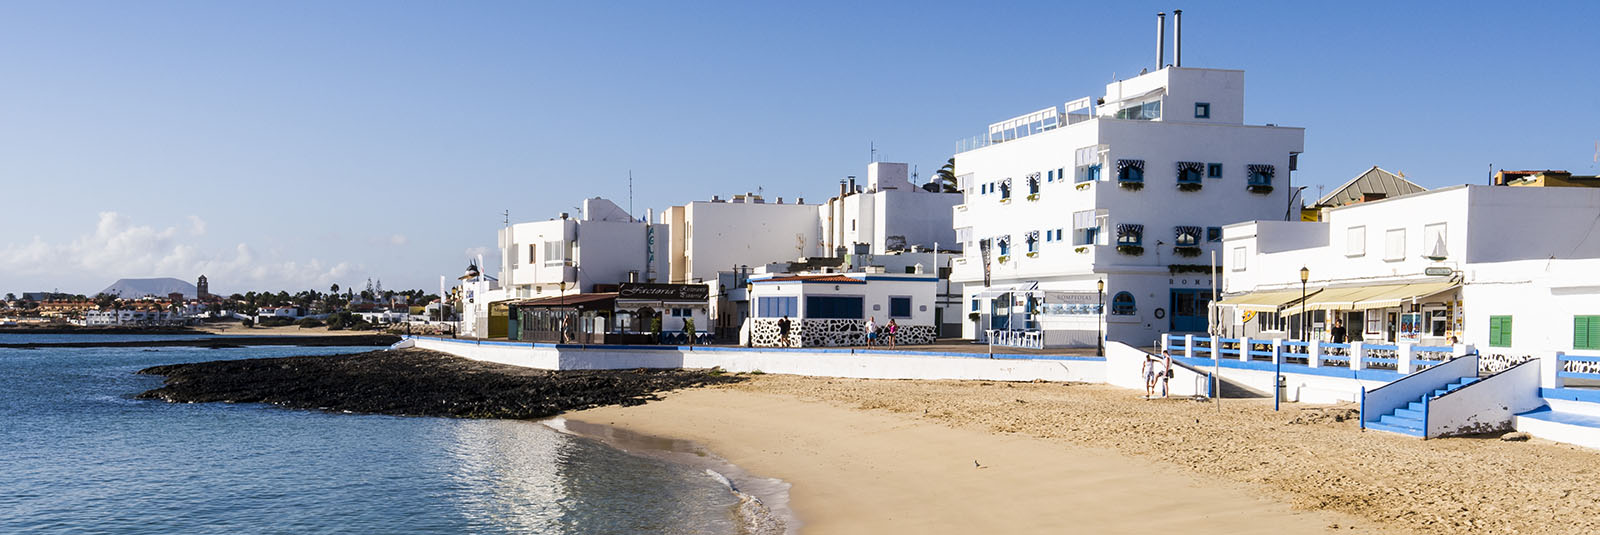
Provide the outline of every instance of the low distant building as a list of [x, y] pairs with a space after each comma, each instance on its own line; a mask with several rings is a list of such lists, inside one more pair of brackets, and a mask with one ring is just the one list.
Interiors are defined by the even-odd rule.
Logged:
[[290, 306], [269, 306], [259, 308], [256, 315], [256, 321], [269, 318], [277, 318], [296, 319], [302, 316], [298, 307]]
[[1575, 175], [1565, 170], [1533, 170], [1517, 171], [1501, 170], [1496, 173], [1493, 179], [1493, 184], [1497, 186], [1542, 187], [1600, 187], [1600, 176], [1593, 176]]
[[[509, 339], [532, 342], [599, 344], [685, 344], [709, 340], [708, 285], [702, 284], [623, 283], [614, 287], [614, 291], [599, 291], [512, 301], [507, 303]], [[690, 339], [690, 324], [695, 339]]]
[[[934, 322], [935, 298], [939, 278], [931, 274], [892, 274], [877, 269], [867, 272], [774, 274], [754, 277], [749, 282], [754, 315], [747, 320], [741, 337], [746, 344], [758, 347], [821, 347], [866, 345], [866, 323], [871, 318], [881, 330], [894, 320], [897, 330], [897, 345], [929, 344], [935, 341], [937, 332]], [[780, 341], [779, 320], [789, 318], [791, 331], [787, 345]]]
[[1320, 221], [1324, 210], [1343, 206], [1392, 198], [1426, 191], [1426, 189], [1406, 179], [1402, 176], [1374, 166], [1316, 200], [1311, 206], [1302, 210], [1301, 221]]

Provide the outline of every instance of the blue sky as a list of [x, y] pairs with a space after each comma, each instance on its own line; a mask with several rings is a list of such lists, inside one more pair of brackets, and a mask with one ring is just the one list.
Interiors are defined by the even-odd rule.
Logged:
[[1185, 66], [1246, 69], [1248, 121], [1308, 128], [1296, 183], [1333, 187], [1376, 164], [1428, 187], [1485, 182], [1490, 168], [1553, 168], [1593, 174], [1600, 119], [1593, 21], [1600, 20], [1600, 3], [1373, 3], [1113, 3], [948, 3], [344, 2], [41, 2], [0, 4], [0, 230], [0, 291], [62, 290], [92, 294], [119, 277], [208, 275], [218, 291], [347, 286], [381, 278], [387, 287], [436, 287], [439, 274], [458, 274], [472, 250], [492, 247], [505, 209], [518, 221], [547, 219], [599, 194], [626, 206], [628, 171], [634, 173], [634, 211], [759, 189], [772, 196], [826, 199], [844, 175], [863, 175], [872, 143], [883, 160], [913, 162], [926, 178], [951, 154], [957, 139], [979, 134], [992, 122], [1102, 91], [1104, 84], [1154, 64], [1154, 12], [1185, 9]]

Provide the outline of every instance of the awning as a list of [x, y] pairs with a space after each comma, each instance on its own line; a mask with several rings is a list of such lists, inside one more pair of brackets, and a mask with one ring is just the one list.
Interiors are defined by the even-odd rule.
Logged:
[[1305, 310], [1351, 310], [1392, 307], [1400, 304], [1414, 297], [1427, 297], [1454, 288], [1458, 283], [1445, 281], [1420, 283], [1376, 285], [1327, 289], [1313, 297], [1308, 298], [1306, 303], [1293, 306], [1281, 311], [1285, 314], [1298, 314]]
[[1402, 287], [1394, 288], [1380, 294], [1370, 296], [1354, 303], [1352, 308], [1382, 308], [1398, 306], [1414, 298], [1420, 299], [1428, 297], [1456, 288], [1460, 284], [1446, 281], [1448, 282], [1441, 282], [1408, 284]]
[[[1281, 307], [1299, 300], [1303, 297], [1300, 289], [1292, 290], [1260, 291], [1226, 297], [1219, 301], [1218, 305], [1231, 306], [1243, 310], [1263, 311], [1270, 312], [1276, 311]], [[1315, 296], [1322, 289], [1315, 289], [1306, 294], [1307, 297]]]
[[993, 298], [1008, 293], [1023, 292], [1037, 290], [1038, 282], [1023, 283], [1010, 285], [994, 286], [981, 291], [974, 297], [981, 298]]

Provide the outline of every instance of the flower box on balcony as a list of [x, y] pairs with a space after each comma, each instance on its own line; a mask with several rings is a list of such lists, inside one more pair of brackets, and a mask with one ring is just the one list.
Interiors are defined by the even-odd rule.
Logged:
[[1038, 252], [1029, 252], [1025, 254], [1027, 255], [1026, 256], [1030, 258], [1035, 258], [1038, 256]]
[[1248, 191], [1258, 194], [1268, 194], [1272, 192], [1274, 188], [1270, 185], [1260, 184], [1247, 185]]
[[1180, 256], [1187, 257], [1195, 257], [1201, 254], [1201, 248], [1197, 246], [1176, 246], [1174, 249], [1174, 253]]
[[1085, 254], [1089, 252], [1089, 247], [1085, 246], [1081, 246], [1074, 249], [1075, 253]]
[[1004, 263], [1008, 261], [1011, 257], [1008, 255], [1001, 255], [997, 257], [997, 261], [1000, 263]]
[[1198, 191], [1202, 189], [1203, 184], [1198, 182], [1179, 182], [1176, 187], [1181, 191], [1189, 192]]
[[1143, 246], [1133, 245], [1118, 245], [1116, 250], [1120, 253], [1133, 256], [1143, 255], [1144, 250]]
[[1094, 182], [1083, 182], [1075, 185], [1075, 189], [1080, 190], [1088, 190]]
[[1034, 193], [1027, 196], [1027, 200], [1032, 201], [1036, 201], [1038, 200], [1040, 196], [1038, 193]]
[[1144, 186], [1143, 181], [1133, 181], [1125, 180], [1123, 181], [1119, 181], [1119, 186], [1124, 189], [1136, 191], [1141, 190]]

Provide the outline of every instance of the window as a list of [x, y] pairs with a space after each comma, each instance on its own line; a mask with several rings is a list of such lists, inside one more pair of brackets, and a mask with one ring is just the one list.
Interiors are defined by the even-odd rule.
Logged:
[[1447, 225], [1444, 223], [1429, 224], [1423, 228], [1422, 247], [1422, 255], [1431, 259], [1440, 260], [1446, 257], [1448, 253], [1446, 243], [1446, 233]]
[[1123, 290], [1114, 295], [1112, 302], [1111, 313], [1114, 315], [1133, 315], [1136, 311], [1135, 300], [1132, 294]]
[[980, 300], [976, 299], [971, 300], [970, 310], [977, 313], [980, 309]]
[[1037, 195], [1040, 190], [1040, 177], [1039, 173], [1032, 173], [1026, 179], [1026, 181], [1030, 195]]
[[1198, 247], [1202, 230], [1197, 226], [1176, 226], [1174, 229], [1175, 247]]
[[1286, 331], [1286, 319], [1279, 312], [1257, 312], [1258, 330], [1262, 332], [1279, 332]]
[[1275, 170], [1274, 166], [1265, 164], [1251, 164], [1247, 166], [1248, 172], [1248, 177], [1247, 186], [1271, 186], [1272, 180], [1275, 174]]
[[[682, 308], [674, 307], [669, 309], [671, 317], [685, 318], [692, 317], [692, 309], [688, 308]], [[793, 299], [792, 297], [787, 299]]]
[[[508, 260], [510, 269], [516, 269], [520, 262], [520, 252], [513, 246], [509, 251]], [[530, 244], [528, 254], [531, 263], [535, 257], [534, 246]]]
[[1490, 316], [1490, 332], [1489, 345], [1493, 347], [1510, 347], [1512, 343], [1512, 316]]
[[1116, 113], [1116, 118], [1120, 119], [1141, 120], [1155, 120], [1160, 118], [1161, 101], [1156, 100], [1121, 109]]
[[1236, 247], [1233, 249], [1232, 268], [1231, 266], [1232, 271], [1244, 271], [1247, 266], [1247, 255], [1245, 247]]
[[1396, 261], [1404, 259], [1406, 244], [1406, 229], [1391, 229], [1386, 232], [1386, 250], [1384, 259], [1387, 261]]
[[1206, 232], [1206, 238], [1208, 242], [1218, 242], [1222, 241], [1222, 227], [1207, 227]]
[[1076, 211], [1073, 215], [1074, 229], [1074, 245], [1092, 245], [1098, 243], [1098, 238], [1101, 226], [1100, 220], [1095, 210]]
[[1574, 316], [1573, 349], [1600, 349], [1600, 315], [1587, 315], [1585, 316]]
[[1356, 226], [1347, 228], [1346, 252], [1346, 256], [1351, 257], [1357, 257], [1364, 256], [1365, 252], [1365, 244], [1366, 230], [1364, 226]]
[[1197, 184], [1201, 182], [1204, 164], [1200, 162], [1177, 162], [1177, 182], [1181, 184], [1187, 183], [1192, 184]]
[[1062, 229], [1057, 228], [1054, 232], [1056, 241], [1061, 241], [1063, 238]]
[[1065, 181], [1064, 167], [1056, 169], [1056, 177], [1061, 180]]
[[1209, 103], [1197, 102], [1195, 105], [1195, 118], [1200, 119], [1206, 119], [1210, 118], [1210, 107]]
[[1140, 224], [1119, 224], [1117, 228], [1117, 245], [1122, 246], [1142, 246], [1142, 234], [1143, 226]]
[[1371, 334], [1382, 334], [1382, 310], [1378, 309], [1367, 309], [1364, 315], [1365, 321], [1365, 332]]
[[1009, 235], [1007, 236], [1003, 236], [995, 239], [995, 245], [999, 252], [999, 255], [1006, 256], [1010, 254], [1009, 249]]
[[1024, 235], [1028, 253], [1035, 253], [1038, 251], [1039, 235], [1039, 231], [1032, 231]]
[[889, 316], [892, 318], [912, 318], [912, 297], [889, 297]]
[[567, 259], [565, 242], [561, 241], [546, 241], [544, 244], [544, 251], [543, 262], [545, 266], [559, 266], [565, 264]]
[[1002, 201], [1011, 197], [1011, 179], [1007, 178], [999, 183], [999, 190]]
[[806, 319], [862, 319], [863, 313], [863, 298], [859, 296], [806, 296]]
[[758, 297], [758, 317], [770, 318], [793, 317], [798, 316], [797, 307], [798, 297]]
[[1144, 160], [1133, 160], [1123, 159], [1117, 161], [1119, 182], [1142, 182], [1143, 178]]
[[1079, 182], [1087, 182], [1100, 180], [1101, 174], [1101, 165], [1097, 163], [1085, 167], [1083, 175]]
[[1055, 170], [1047, 170], [1046, 182], [1054, 182], [1056, 175]]
[[1220, 163], [1209, 163], [1207, 166], [1207, 178], [1222, 178], [1223, 174], [1223, 165]]

